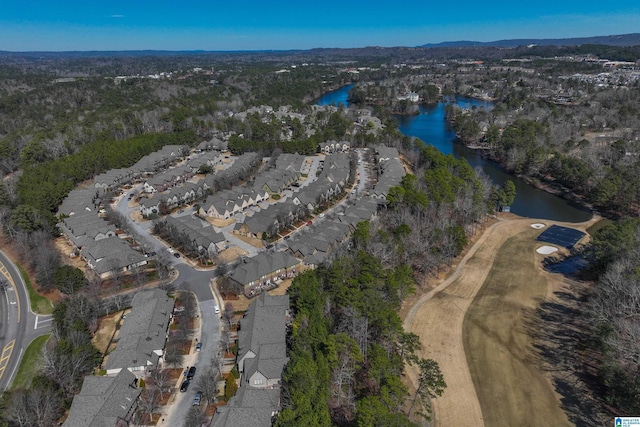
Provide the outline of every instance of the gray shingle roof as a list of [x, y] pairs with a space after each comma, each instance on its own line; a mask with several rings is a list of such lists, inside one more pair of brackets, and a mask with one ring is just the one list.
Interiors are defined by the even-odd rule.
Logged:
[[276, 163], [276, 168], [281, 170], [288, 169], [293, 171], [300, 172], [305, 162], [305, 157], [297, 153], [293, 154], [287, 153], [283, 153], [277, 158]]
[[113, 270], [122, 268], [137, 264], [146, 260], [144, 256], [138, 252], [134, 251], [128, 244], [118, 237], [113, 237], [92, 241], [88, 241], [81, 251], [83, 256], [88, 260], [98, 274], [102, 274]]
[[279, 341], [278, 343], [260, 344], [256, 357], [245, 362], [244, 373], [243, 377], [248, 381], [251, 376], [256, 372], [260, 372], [264, 377], [270, 380], [280, 380], [284, 367], [288, 361], [286, 354], [286, 344]]
[[[238, 356], [239, 360], [243, 359], [250, 350], [257, 355], [262, 344], [279, 344], [286, 347], [286, 318], [289, 307], [289, 295], [273, 296], [263, 292], [249, 307], [244, 317], [241, 321], [241, 329], [238, 334], [239, 351]], [[273, 350], [273, 347], [265, 348], [268, 351]], [[269, 352], [266, 356], [271, 356]]]
[[[268, 379], [277, 380], [281, 378], [283, 367], [287, 363], [286, 352], [286, 324], [289, 306], [289, 299], [288, 295], [280, 296], [272, 296], [265, 293], [259, 296], [250, 306], [241, 322], [241, 328], [239, 332], [240, 358], [243, 359], [251, 349], [256, 357], [247, 359], [244, 370], [244, 374], [247, 379], [253, 372], [258, 371]], [[255, 389], [244, 383], [233, 398], [229, 401], [228, 405], [218, 408], [214, 416], [212, 425], [217, 427], [258, 426], [271, 427], [272, 419], [279, 409], [280, 395], [280, 389]]]
[[174, 304], [174, 300], [168, 297], [165, 291], [158, 289], [149, 289], [138, 292], [133, 298], [131, 311], [125, 319], [119, 334], [116, 348], [109, 356], [105, 365], [107, 370], [120, 368], [124, 369], [139, 366], [146, 366], [148, 361], [154, 364], [158, 362], [158, 356], [153, 350], [163, 350], [166, 342], [166, 335]]
[[213, 419], [212, 427], [245, 427], [249, 426], [254, 427], [272, 427], [272, 422], [273, 410], [269, 408], [233, 407], [228, 405], [227, 406], [219, 407], [217, 412]]
[[280, 390], [276, 389], [256, 389], [249, 387], [240, 387], [233, 401], [234, 402], [229, 402], [229, 406], [262, 408], [274, 408], [278, 406], [280, 401]]
[[101, 193], [102, 192], [95, 188], [88, 188], [84, 189], [76, 189], [71, 191], [58, 208], [58, 212], [65, 215], [72, 215], [87, 211], [95, 211], [99, 202], [98, 198]]
[[69, 415], [63, 425], [65, 427], [116, 427], [119, 418], [125, 419], [135, 405], [142, 390], [133, 386], [135, 377], [131, 372], [124, 370], [114, 377], [98, 376], [86, 376], [80, 393], [74, 397]]
[[166, 223], [174, 228], [205, 249], [212, 243], [214, 244], [225, 241], [224, 235], [215, 231], [215, 229], [208, 223], [202, 221], [194, 216], [183, 216], [179, 217], [167, 216], [165, 219]]
[[262, 252], [251, 258], [247, 258], [242, 262], [232, 271], [228, 275], [231, 279], [243, 285], [247, 285], [251, 282], [258, 280], [264, 275], [268, 275], [280, 269], [293, 267], [300, 262], [284, 252]]

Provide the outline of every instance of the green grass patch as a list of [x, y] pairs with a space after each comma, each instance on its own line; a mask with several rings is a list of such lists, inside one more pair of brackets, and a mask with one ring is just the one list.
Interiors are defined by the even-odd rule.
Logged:
[[28, 291], [32, 311], [37, 314], [42, 314], [44, 315], [53, 313], [53, 306], [50, 300], [43, 296], [39, 294], [35, 291], [27, 273], [21, 265], [16, 264], [25, 283]]
[[38, 373], [40, 369], [42, 351], [50, 336], [49, 334], [37, 338], [29, 345], [24, 354], [11, 389], [25, 388], [29, 388], [33, 379]]
[[588, 234], [592, 236], [599, 230], [610, 224], [614, 223], [615, 222], [611, 220], [606, 218], [602, 219], [591, 226], [586, 230]]

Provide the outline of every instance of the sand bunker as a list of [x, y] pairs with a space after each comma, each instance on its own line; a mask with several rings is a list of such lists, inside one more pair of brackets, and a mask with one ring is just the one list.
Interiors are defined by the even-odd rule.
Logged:
[[545, 225], [541, 223], [533, 223], [535, 224], [531, 224], [531, 228], [537, 229], [541, 229], [545, 227]]
[[537, 249], [536, 250], [537, 253], [541, 254], [545, 254], [545, 255], [553, 253], [559, 250], [558, 249], [558, 248], [551, 246], [542, 246]]

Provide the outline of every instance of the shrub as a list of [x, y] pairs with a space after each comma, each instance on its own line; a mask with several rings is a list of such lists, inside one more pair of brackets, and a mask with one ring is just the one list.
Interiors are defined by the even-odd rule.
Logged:
[[225, 389], [224, 394], [225, 398], [227, 401], [236, 394], [238, 387], [238, 386], [235, 380], [236, 379], [231, 376], [230, 376], [226, 379], [225, 384]]

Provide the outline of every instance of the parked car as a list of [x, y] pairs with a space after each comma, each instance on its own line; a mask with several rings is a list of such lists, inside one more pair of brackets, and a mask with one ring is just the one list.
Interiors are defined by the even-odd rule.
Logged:
[[312, 224], [312, 221], [308, 221], [306, 225], [309, 226], [313, 225]]
[[189, 380], [193, 379], [194, 376], [196, 371], [196, 367], [194, 366], [192, 366], [189, 370], [187, 374], [187, 380]]
[[214, 312], [215, 314], [219, 314], [220, 313], [220, 309], [218, 305], [215, 305], [214, 308]]
[[319, 216], [321, 218], [323, 218], [325, 215], [325, 213], [320, 213]]
[[180, 253], [176, 252], [173, 254], [175, 258], [179, 258], [181, 257]]
[[186, 392], [190, 384], [190, 379], [187, 379], [183, 381], [180, 388], [180, 392]]
[[202, 343], [200, 342], [198, 342], [195, 349], [197, 351], [195, 352], [200, 352], [202, 347]]
[[199, 391], [195, 394], [193, 402], [193, 406], [200, 406], [201, 399], [202, 395], [202, 392]]

